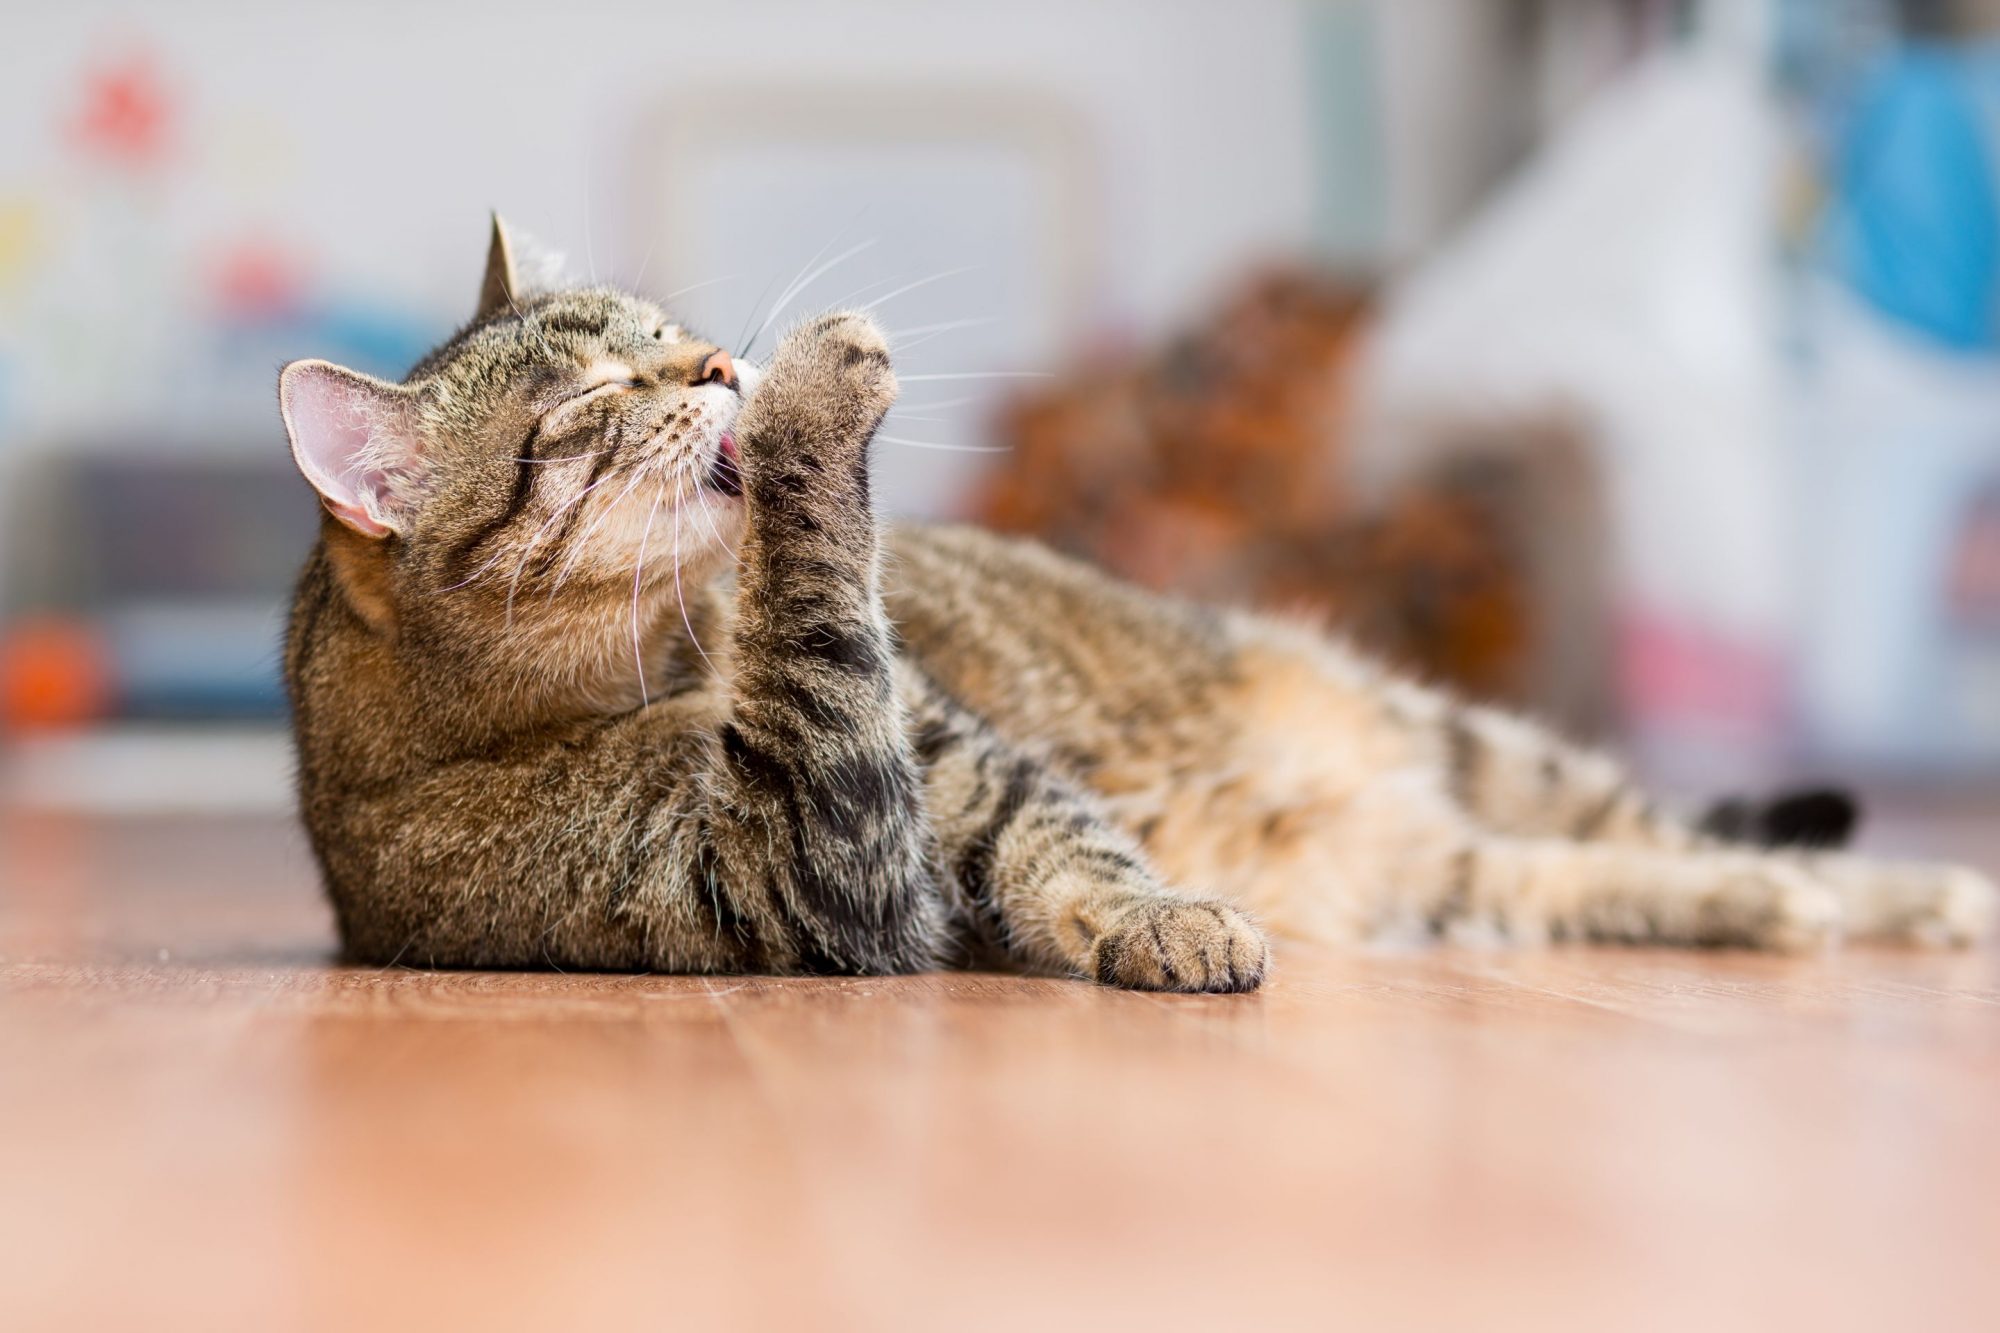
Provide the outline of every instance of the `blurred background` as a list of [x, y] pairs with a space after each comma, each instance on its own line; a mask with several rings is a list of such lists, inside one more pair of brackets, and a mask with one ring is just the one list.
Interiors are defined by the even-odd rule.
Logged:
[[[290, 807], [277, 653], [285, 592], [316, 527], [313, 500], [292, 474], [273, 398], [280, 363], [315, 355], [395, 378], [472, 312], [491, 207], [568, 254], [579, 273], [640, 286], [726, 346], [827, 304], [880, 301], [907, 387], [878, 452], [882, 496], [894, 509], [1030, 532], [1152, 585], [1331, 617], [1411, 669], [1631, 748], [1654, 779], [1692, 794], [1822, 776], [1905, 790], [1991, 791], [2000, 769], [2000, 0], [1018, 0], [1014, 3], [432, 4], [70, 3], [13, 14], [0, 53], [0, 804], [47, 809], [273, 811]], [[824, 267], [785, 310], [772, 298]]]

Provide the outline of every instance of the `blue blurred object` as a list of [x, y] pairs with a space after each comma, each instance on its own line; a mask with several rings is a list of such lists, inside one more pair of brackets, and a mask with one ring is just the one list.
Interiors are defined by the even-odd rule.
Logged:
[[1911, 46], [1888, 56], [1859, 92], [1837, 150], [1831, 200], [1821, 241], [1826, 266], [1876, 309], [1959, 350], [2000, 349], [2000, 189], [1996, 189], [1996, 163], [2000, 163], [2000, 45], [1972, 47]]

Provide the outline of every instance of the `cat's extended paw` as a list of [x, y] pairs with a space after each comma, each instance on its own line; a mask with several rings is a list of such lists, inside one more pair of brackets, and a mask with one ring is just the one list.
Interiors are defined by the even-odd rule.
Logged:
[[791, 330], [781, 341], [758, 387], [745, 407], [739, 432], [749, 454], [790, 448], [823, 453], [861, 450], [898, 395], [885, 337], [873, 321], [863, 314], [843, 312], [822, 316]]
[[1157, 898], [1142, 900], [1127, 910], [1097, 939], [1091, 955], [1091, 974], [1104, 985], [1135, 989], [1188, 992], [1227, 993], [1254, 990], [1260, 985], [1268, 968], [1268, 948], [1262, 934], [1246, 915], [1225, 904], [1201, 899]]
[[1959, 865], [1876, 861], [1857, 857], [1829, 856], [1811, 860], [1812, 872], [1839, 891], [1848, 917], [1850, 935], [1860, 939], [1935, 947], [1964, 947], [1991, 936], [2000, 911], [2000, 892], [1983, 874]]
[[1909, 937], [1915, 942], [1954, 947], [1970, 945], [1990, 938], [2000, 917], [2000, 890], [1985, 876], [1967, 867], [1947, 866], [1939, 869], [1939, 877], [1923, 911], [1919, 913]]

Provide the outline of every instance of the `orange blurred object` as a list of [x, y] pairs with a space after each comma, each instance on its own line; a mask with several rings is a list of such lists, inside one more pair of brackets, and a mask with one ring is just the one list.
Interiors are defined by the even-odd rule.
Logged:
[[110, 711], [113, 693], [108, 654], [101, 636], [81, 621], [57, 617], [39, 617], [17, 621], [0, 634], [0, 723], [11, 729], [45, 728], [75, 726], [103, 717]]

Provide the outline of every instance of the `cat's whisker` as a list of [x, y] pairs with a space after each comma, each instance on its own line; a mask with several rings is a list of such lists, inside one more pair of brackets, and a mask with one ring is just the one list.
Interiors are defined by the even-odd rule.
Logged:
[[523, 548], [510, 580], [506, 608], [506, 625], [511, 629], [512, 609], [520, 579], [527, 563], [550, 528], [572, 508], [583, 502], [592, 491], [615, 477], [617, 473], [607, 473], [605, 476], [585, 487], [555, 510], [537, 529]]
[[[891, 414], [906, 408], [914, 408], [927, 411], [953, 408], [983, 403], [985, 399], [974, 396], [922, 402], [900, 402], [891, 410]], [[906, 382], [906, 379], [899, 378], [899, 382]]]
[[550, 464], [574, 461], [596, 457], [612, 450], [606, 449], [572, 455], [546, 458], [518, 457], [508, 460], [520, 464]]
[[859, 312], [870, 311], [895, 298], [908, 292], [947, 278], [973, 271], [974, 266], [960, 266], [939, 272], [903, 285], [858, 307]]
[[691, 493], [696, 505], [697, 513], [714, 545], [725, 554], [741, 569], [743, 563], [740, 553], [731, 550], [728, 543], [723, 537], [716, 523], [713, 511], [708, 503], [707, 492], [700, 482], [695, 481]]
[[937, 324], [916, 326], [910, 329], [892, 332], [890, 336], [892, 346], [898, 353], [907, 351], [951, 332], [993, 324], [995, 320], [988, 318], [944, 321]]
[[[687, 285], [667, 293], [656, 299], [662, 304], [689, 293], [733, 280], [738, 275], [731, 274]], [[635, 280], [634, 287], [638, 285]]]
[[849, 304], [864, 295], [894, 281], [895, 276], [869, 282], [844, 294], [833, 302], [829, 308], [830, 311], [848, 308]]
[[[496, 553], [465, 578], [441, 590], [445, 592], [455, 591], [470, 585], [505, 559], [507, 553], [504, 549]], [[594, 483], [592, 487], [586, 487], [584, 491], [564, 504], [554, 517], [559, 517], [562, 511], [580, 500], [598, 483]], [[540, 460], [521, 458], [514, 461], [521, 462], [564, 461], [567, 460]], [[530, 539], [530, 551], [532, 548], [534, 539]], [[579, 455], [578, 457], [588, 457], [593, 455]]]
[[914, 335], [940, 333], [953, 330], [992, 324], [997, 321], [990, 317], [979, 317], [945, 321], [889, 331], [889, 338], [892, 343], [900, 344], [900, 340]]
[[700, 643], [691, 621], [684, 594], [680, 554], [681, 516], [684, 505], [681, 488], [677, 483], [674, 510], [674, 543], [673, 560], [675, 592], [682, 620], [690, 641], [713, 676], [718, 680], [724, 679], [721, 673]]
[[768, 328], [810, 284], [839, 263], [874, 246], [878, 241], [872, 238], [847, 249], [822, 263], [808, 274], [790, 285], [774, 304], [771, 311], [753, 334], [745, 350], [745, 356]]
[[1010, 452], [1012, 447], [1004, 445], [986, 445], [956, 444], [918, 440], [878, 433], [873, 438], [883, 441], [913, 447], [924, 448], [943, 451], [987, 453]]
[[898, 384], [960, 380], [1007, 379], [1045, 379], [1054, 378], [1053, 372], [1021, 371], [980, 371], [969, 372], [932, 373], [915, 375], [898, 375]]
[[637, 274], [630, 283], [630, 289], [636, 292], [641, 289], [645, 273], [650, 263], [650, 258], [656, 247], [658, 238], [657, 231], [654, 236], [649, 240]]
[[[829, 238], [800, 268], [799, 275], [803, 275], [853, 226], [868, 212], [869, 205], [864, 205], [854, 216], [840, 226]], [[745, 342], [740, 333], [737, 342], [741, 349], [733, 354], [740, 358], [747, 358], [763, 330], [789, 297], [782, 294], [772, 308], [763, 325]], [[754, 318], [771, 284], [767, 283], [764, 292], [760, 292], [757, 303], [753, 305], [746, 323]], [[792, 294], [799, 286], [800, 276], [796, 275], [784, 290]]]
[[[660, 504], [661, 492], [656, 488], [635, 558], [631, 607], [631, 639], [643, 707], [648, 706], [650, 701], [640, 626], [640, 607], [646, 551], [651, 529]], [[678, 565], [675, 572], [678, 579]]]
[[741, 553], [731, 549], [718, 528], [714, 514], [708, 502], [706, 493], [698, 489], [696, 493], [699, 513], [702, 517], [711, 537], [719, 548], [726, 553], [739, 570], [744, 566]]
[[612, 502], [602, 508], [601, 512], [571, 541], [569, 551], [559, 566], [545, 600], [552, 601], [576, 566], [579, 556], [587, 546], [589, 539], [612, 513], [616, 511], [646, 477], [644, 462], [632, 468], [631, 480]]
[[548, 339], [545, 331], [538, 320], [531, 320], [522, 310], [511, 291], [507, 295], [508, 304], [512, 309], [515, 316], [525, 328], [533, 332], [542, 345], [544, 353], [552, 359], [556, 359], [556, 354]]
[[472, 573], [457, 583], [450, 585], [441, 590], [445, 592], [455, 591], [470, 585], [505, 558], [506, 552], [502, 550], [491, 557]]
[[767, 281], [750, 307], [737, 337], [732, 345], [738, 349], [732, 354], [739, 360], [747, 357], [749, 344], [746, 340], [749, 331], [771, 290], [778, 283], [776, 274]]

